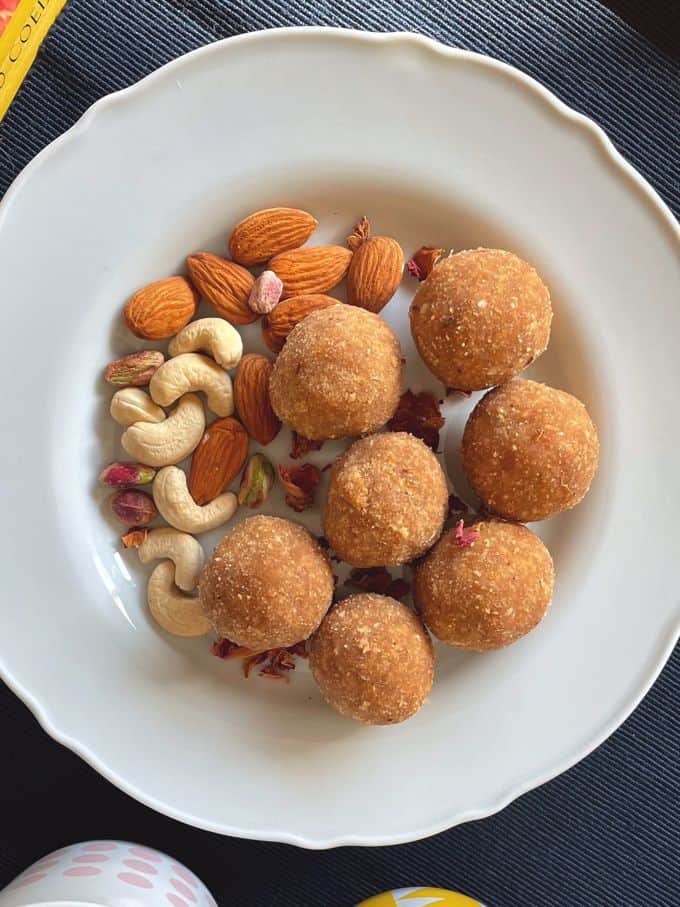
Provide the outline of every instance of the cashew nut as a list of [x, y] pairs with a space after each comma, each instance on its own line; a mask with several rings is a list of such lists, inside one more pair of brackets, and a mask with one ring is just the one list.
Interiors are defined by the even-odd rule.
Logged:
[[156, 403], [162, 406], [168, 406], [185, 393], [193, 391], [205, 391], [209, 408], [218, 416], [223, 417], [231, 415], [234, 409], [231, 379], [225, 370], [210, 358], [196, 353], [184, 353], [166, 361], [154, 374], [149, 385], [151, 396]]
[[126, 429], [121, 438], [122, 447], [132, 458], [143, 464], [156, 467], [179, 463], [197, 447], [203, 435], [205, 427], [205, 415], [202, 402], [196, 395], [188, 394], [181, 398], [177, 407], [163, 422], [158, 423], [138, 422]]
[[241, 337], [237, 330], [228, 322], [220, 318], [208, 317], [190, 323], [181, 330], [169, 344], [169, 352], [171, 357], [175, 357], [181, 354], [202, 350], [208, 352], [223, 368], [228, 369], [235, 367], [241, 359], [243, 348]]
[[175, 564], [175, 583], [181, 589], [187, 592], [191, 592], [196, 588], [205, 558], [202, 546], [193, 536], [170, 528], [158, 528], [150, 531], [138, 551], [141, 562], [145, 564], [157, 559], [168, 559]]
[[183, 532], [198, 534], [215, 529], [229, 520], [237, 508], [238, 500], [234, 493], [228, 492], [222, 494], [204, 506], [197, 505], [189, 492], [185, 473], [175, 466], [167, 466], [158, 472], [153, 485], [154, 500], [161, 515], [171, 526]]
[[199, 598], [187, 595], [179, 590], [175, 584], [175, 567], [171, 561], [162, 561], [153, 571], [148, 581], [147, 598], [149, 609], [156, 622], [166, 631], [176, 636], [191, 637], [206, 635], [211, 629], [211, 625], [205, 615]]
[[112, 398], [110, 406], [110, 413], [114, 420], [121, 425], [129, 426], [137, 422], [159, 423], [165, 420], [166, 415], [163, 409], [155, 404], [144, 390], [134, 387], [128, 387], [117, 391]]

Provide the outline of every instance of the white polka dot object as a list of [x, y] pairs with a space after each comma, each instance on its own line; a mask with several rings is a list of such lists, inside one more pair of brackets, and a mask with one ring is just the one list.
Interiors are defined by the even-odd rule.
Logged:
[[122, 902], [128, 907], [206, 907], [217, 907], [216, 902], [202, 881], [183, 865], [165, 854], [147, 847], [125, 842], [104, 840], [70, 845], [43, 857], [13, 880], [0, 894], [0, 907], [25, 907], [30, 904], [59, 901], [110, 907], [118, 907]]

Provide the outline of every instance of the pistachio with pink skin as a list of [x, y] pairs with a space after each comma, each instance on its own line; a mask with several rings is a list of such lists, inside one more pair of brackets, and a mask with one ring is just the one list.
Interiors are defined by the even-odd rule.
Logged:
[[252, 456], [243, 473], [238, 494], [239, 504], [253, 508], [261, 506], [268, 496], [275, 482], [275, 475], [273, 466], [264, 455], [257, 453]]
[[110, 507], [115, 517], [127, 526], [145, 526], [151, 523], [157, 515], [157, 510], [152, 498], [144, 492], [132, 489], [117, 491], [109, 500]]
[[105, 378], [108, 383], [118, 387], [136, 387], [148, 385], [153, 375], [166, 359], [162, 352], [154, 350], [141, 350], [111, 362], [105, 369]]
[[123, 488], [147, 485], [152, 482], [156, 474], [156, 469], [134, 462], [114, 462], [105, 467], [100, 474], [99, 478], [100, 482], [108, 487], [117, 488]]
[[248, 304], [251, 310], [259, 314], [268, 314], [279, 304], [283, 290], [283, 283], [276, 273], [270, 270], [264, 270], [256, 280], [249, 296]]

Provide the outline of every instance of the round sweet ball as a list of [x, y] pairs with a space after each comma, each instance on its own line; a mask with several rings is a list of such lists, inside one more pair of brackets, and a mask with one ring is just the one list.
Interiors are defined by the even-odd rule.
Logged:
[[402, 361], [399, 341], [384, 320], [377, 315], [355, 306], [340, 304], [311, 313], [293, 329], [275, 363], [270, 379], [270, 395], [273, 408], [280, 420], [304, 437], [315, 440], [357, 436], [372, 432], [383, 426], [396, 411], [401, 392]]
[[428, 550], [441, 533], [447, 510], [448, 494], [445, 476], [436, 456], [421, 440], [405, 432], [388, 432], [370, 436], [355, 442], [335, 463], [332, 470], [324, 515], [324, 534], [332, 548], [342, 560], [356, 567], [368, 567], [403, 564], [412, 560]]
[[216, 547], [201, 576], [199, 591], [204, 610], [218, 634], [242, 646], [258, 651], [292, 645], [309, 637], [317, 628], [331, 604], [334, 586], [332, 570], [328, 558], [307, 530], [288, 520], [270, 516], [258, 515], [246, 519], [229, 532]]
[[533, 267], [512, 253], [493, 249], [477, 249], [457, 253], [441, 261], [416, 293], [410, 308], [411, 331], [419, 352], [430, 371], [448, 387], [466, 391], [488, 388], [510, 380], [544, 352], [549, 342], [552, 313], [549, 291]]
[[310, 643], [310, 665], [313, 675], [327, 702], [341, 714], [368, 725], [386, 725], [401, 722], [415, 714], [426, 700], [432, 686], [434, 673], [434, 655], [430, 637], [417, 615], [405, 605], [390, 597], [374, 594], [357, 594], [341, 601], [328, 613]]
[[450, 645], [478, 651], [497, 649], [513, 643], [535, 628], [545, 615], [552, 597], [554, 581], [554, 571], [551, 555], [540, 539], [525, 526], [494, 520], [484, 520], [476, 523], [466, 536], [476, 533], [473, 543], [463, 545], [455, 529], [448, 530], [416, 569], [413, 590], [415, 603], [426, 624], [437, 638]]
[[597, 431], [584, 405], [570, 394], [533, 381], [515, 380], [486, 394], [471, 413], [464, 432], [462, 446], [463, 469], [470, 484], [488, 510], [506, 518], [526, 522], [544, 519], [578, 504], [588, 492], [598, 464], [599, 446]]

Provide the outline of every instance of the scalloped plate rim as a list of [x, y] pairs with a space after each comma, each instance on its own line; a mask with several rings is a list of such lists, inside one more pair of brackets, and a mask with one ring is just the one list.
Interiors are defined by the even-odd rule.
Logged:
[[[226, 38], [196, 49], [170, 61], [133, 84], [103, 97], [90, 106], [72, 126], [43, 149], [27, 164], [11, 184], [0, 203], [0, 229], [8, 212], [33, 174], [48, 163], [57, 150], [77, 139], [111, 108], [143, 94], [173, 68], [179, 69], [187, 60], [222, 52], [225, 47], [293, 36], [331, 36], [357, 42], [404, 44], [422, 48], [445, 64], [447, 60], [467, 60], [496, 71], [503, 77], [510, 78], [548, 105], [568, 128], [576, 127], [591, 138], [605, 154], [604, 160], [640, 192], [646, 203], [671, 231], [680, 246], [680, 227], [669, 207], [652, 187], [617, 150], [603, 129], [587, 116], [571, 108], [537, 80], [511, 65], [480, 53], [450, 47], [423, 35], [407, 32], [382, 33], [317, 26], [303, 26], [257, 31]], [[285, 843], [313, 850], [344, 846], [390, 846], [422, 839], [469, 821], [488, 817], [503, 809], [517, 798], [562, 774], [596, 749], [629, 717], [657, 679], [680, 637], [680, 615], [659, 644], [657, 657], [650, 656], [652, 666], [638, 693], [611, 717], [594, 737], [542, 774], [513, 785], [492, 801], [437, 822], [399, 834], [369, 837], [348, 835], [322, 839], [311, 839], [282, 830], [261, 832], [209, 821], [176, 809], [145, 794], [116, 773], [86, 745], [58, 727], [58, 718], [36, 700], [31, 692], [17, 680], [0, 655], [0, 677], [29, 709], [44, 730], [55, 740], [75, 753], [105, 778], [125, 793], [161, 814], [206, 831], [248, 839]]]

